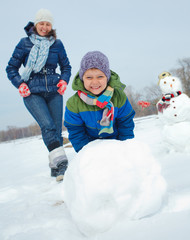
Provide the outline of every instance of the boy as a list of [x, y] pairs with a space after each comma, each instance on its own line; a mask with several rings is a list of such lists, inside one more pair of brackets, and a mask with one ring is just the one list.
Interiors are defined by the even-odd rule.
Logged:
[[134, 130], [134, 122], [133, 120], [135, 113], [124, 91], [125, 85], [121, 83], [118, 75], [114, 72], [110, 70], [108, 58], [102, 53], [98, 51], [88, 52], [82, 59], [79, 72], [75, 77], [72, 86], [73, 90], [77, 91], [67, 102], [66, 107], [64, 124], [68, 131], [70, 140], [76, 152], [80, 151], [85, 145], [94, 140], [99, 139], [113, 139], [124, 140], [134, 138], [133, 128]]

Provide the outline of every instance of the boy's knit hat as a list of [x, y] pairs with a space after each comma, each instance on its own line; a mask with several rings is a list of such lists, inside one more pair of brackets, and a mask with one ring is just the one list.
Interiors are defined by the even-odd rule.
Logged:
[[106, 76], [108, 80], [109, 81], [111, 74], [109, 66], [109, 61], [107, 57], [102, 53], [99, 51], [93, 51], [89, 52], [82, 58], [80, 66], [79, 75], [80, 79], [83, 80], [83, 76], [85, 72], [89, 69], [94, 68], [96, 68], [102, 71]]
[[50, 22], [52, 26], [53, 24], [53, 17], [50, 11], [46, 9], [40, 9], [36, 14], [34, 24], [35, 25], [40, 22], [45, 21], [49, 22], [49, 24]]

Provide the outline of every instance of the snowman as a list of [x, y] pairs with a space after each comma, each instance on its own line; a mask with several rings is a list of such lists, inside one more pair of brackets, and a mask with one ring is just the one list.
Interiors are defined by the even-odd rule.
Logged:
[[182, 85], [180, 79], [171, 75], [169, 72], [164, 72], [159, 75], [159, 80], [158, 84], [161, 90], [162, 94], [162, 99], [159, 100], [157, 104], [158, 114], [160, 119], [163, 124], [163, 141], [168, 145], [171, 150], [186, 152], [190, 152], [190, 99], [184, 92], [183, 94]]

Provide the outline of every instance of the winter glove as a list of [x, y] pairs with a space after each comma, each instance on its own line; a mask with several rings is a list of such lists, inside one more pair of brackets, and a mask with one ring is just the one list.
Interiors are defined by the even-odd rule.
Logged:
[[63, 95], [65, 91], [67, 86], [67, 82], [63, 80], [60, 80], [58, 84], [57, 83], [57, 87], [60, 88], [56, 91], [61, 95]]
[[22, 83], [19, 87], [19, 92], [22, 97], [28, 97], [31, 93], [29, 89], [27, 84], [26, 83]]

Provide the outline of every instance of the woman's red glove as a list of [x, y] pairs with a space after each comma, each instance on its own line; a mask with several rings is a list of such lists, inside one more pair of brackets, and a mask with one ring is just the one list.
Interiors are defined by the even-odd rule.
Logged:
[[56, 91], [61, 95], [63, 95], [65, 91], [67, 86], [67, 82], [63, 80], [60, 80], [58, 84], [57, 83], [57, 87], [60, 88]]
[[22, 97], [27, 97], [31, 94], [30, 89], [29, 89], [27, 84], [26, 83], [22, 83], [19, 87], [19, 92]]

